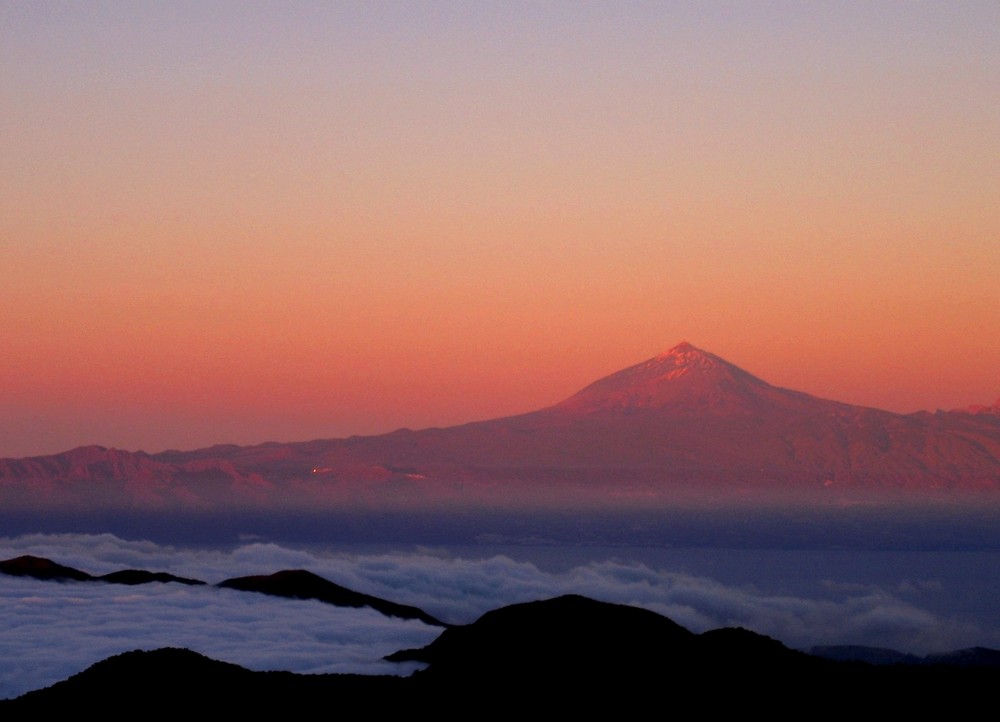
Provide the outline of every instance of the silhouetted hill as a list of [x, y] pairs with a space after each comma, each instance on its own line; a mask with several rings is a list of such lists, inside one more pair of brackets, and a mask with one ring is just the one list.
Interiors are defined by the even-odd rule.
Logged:
[[132, 585], [137, 585], [156, 582], [161, 583], [178, 583], [191, 586], [206, 585], [204, 581], [176, 576], [168, 573], [160, 572], [151, 572], [144, 570], [127, 569], [109, 573], [95, 578], [99, 580], [115, 584]]
[[[800, 678], [807, 681], [835, 671], [833, 664], [789, 649], [772, 639], [741, 629], [725, 629], [698, 635], [651, 611], [569, 595], [553, 599], [509, 606], [487, 613], [471, 625], [446, 629], [435, 641], [422, 649], [401, 651], [387, 658], [394, 661], [423, 661], [429, 666], [414, 675], [431, 689], [462, 689], [489, 699], [504, 699], [504, 690], [515, 689], [545, 699], [571, 699], [576, 695], [593, 694], [613, 690], [652, 699], [655, 690], [694, 690], [716, 684], [731, 691], [739, 689], [752, 696], [755, 687], [747, 682], [760, 674], [779, 675], [789, 683]], [[621, 698], [623, 709], [632, 707], [633, 699]]]
[[56, 580], [91, 581], [96, 579], [88, 573], [66, 566], [58, 564], [48, 559], [29, 555], [25, 555], [8, 560], [0, 561], [0, 573], [16, 576], [25, 576], [45, 580]]
[[[432, 626], [449, 626], [418, 608], [350, 590], [305, 570], [283, 570], [270, 575], [258, 575], [229, 579], [215, 585], [222, 588], [262, 593], [274, 596], [299, 599], [313, 599], [336, 606], [356, 608], [369, 607], [387, 616], [421, 621]], [[16, 576], [29, 576], [44, 580], [93, 582], [98, 581], [117, 584], [132, 585], [151, 583], [178, 583], [188, 585], [206, 585], [204, 581], [176, 576], [168, 573], [129, 569], [98, 576], [58, 564], [48, 559], [27, 555], [0, 562], [0, 573]]]
[[[400, 651], [386, 658], [392, 661], [420, 661], [430, 665], [423, 676], [455, 678], [546, 677], [560, 673], [570, 677], [587, 676], [598, 669], [603, 677], [610, 673], [623, 676], [641, 675], [643, 670], [656, 668], [666, 654], [690, 655], [695, 635], [665, 617], [644, 609], [600, 602], [582, 596], [569, 595], [550, 600], [512, 605], [486, 613], [472, 625], [450, 627], [429, 645], [421, 649]], [[612, 670], [606, 669], [606, 660], [615, 660]], [[525, 653], [528, 650], [544, 650], [544, 654]]]
[[332, 710], [353, 716], [404, 715], [452, 719], [513, 714], [531, 717], [546, 714], [647, 714], [654, 711], [679, 715], [765, 714], [772, 719], [800, 719], [806, 709], [846, 715], [862, 709], [868, 714], [963, 713], [992, 704], [1000, 670], [920, 666], [879, 667], [821, 659], [787, 649], [777, 641], [742, 629], [724, 629], [695, 635], [654, 612], [572, 596], [496, 609], [468, 626], [448, 628], [426, 648], [393, 654], [394, 659], [424, 659], [429, 667], [406, 678], [252, 672], [184, 650], [167, 649], [117, 655], [55, 685], [0, 704], [0, 714], [11, 715], [98, 710], [117, 718], [155, 711], [159, 714], [198, 713], [311, 715]]
[[163, 583], [174, 582], [189, 585], [205, 585], [203, 581], [175, 576], [169, 573], [130, 569], [118, 571], [99, 576], [95, 576], [83, 571], [59, 564], [49, 559], [29, 555], [26, 555], [0, 562], [0, 573], [16, 576], [27, 576], [44, 580], [65, 581], [69, 580], [86, 582], [99, 581], [116, 584], [135, 585], [156, 582]]
[[353, 675], [298, 675], [285, 672], [254, 672], [233, 664], [213, 660], [185, 649], [166, 648], [150, 651], [133, 651], [108, 658], [71, 677], [48, 688], [28, 693], [12, 701], [0, 701], [0, 713], [7, 715], [100, 712], [102, 718], [125, 719], [149, 716], [154, 710], [156, 717], [210, 713], [232, 715], [286, 714], [292, 711], [307, 712], [310, 705], [322, 706], [330, 703], [359, 705], [376, 711], [381, 705], [380, 696], [392, 701], [407, 684], [403, 678]]
[[218, 587], [263, 593], [274, 596], [301, 599], [312, 599], [343, 607], [369, 607], [385, 615], [405, 619], [415, 619], [434, 626], [448, 626], [416, 607], [399, 604], [380, 598], [350, 590], [305, 570], [286, 570], [269, 575], [258, 575], [229, 579], [219, 583]]

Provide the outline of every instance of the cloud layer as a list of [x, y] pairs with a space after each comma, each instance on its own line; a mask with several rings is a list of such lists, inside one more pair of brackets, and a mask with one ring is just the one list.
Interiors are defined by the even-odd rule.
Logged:
[[[986, 625], [952, 618], [919, 605], [922, 590], [936, 591], [935, 581], [917, 580], [891, 588], [865, 583], [826, 582], [814, 596], [766, 592], [755, 587], [665, 570], [634, 561], [599, 560], [552, 571], [504, 556], [465, 558], [440, 550], [394, 553], [342, 554], [258, 543], [222, 550], [181, 548], [119, 539], [110, 535], [34, 535], [0, 540], [0, 559], [31, 553], [97, 574], [128, 568], [164, 571], [216, 583], [230, 577], [302, 567], [349, 588], [419, 607], [448, 622], [467, 623], [496, 606], [571, 593], [653, 609], [696, 631], [725, 626], [744, 626], [800, 648], [818, 644], [862, 643], [924, 653], [979, 644], [1000, 646], [1000, 633]], [[159, 584], [132, 587], [87, 583], [58, 583], [0, 576], [0, 599], [5, 613], [0, 633], [0, 697], [12, 696], [58, 681], [107, 656], [132, 649], [180, 646], [254, 669], [283, 669], [301, 672], [350, 672], [407, 674], [415, 669], [382, 662], [381, 657], [398, 649], [426, 644], [441, 631], [418, 622], [389, 619], [369, 609], [341, 609], [313, 601], [287, 600], [217, 588]]]

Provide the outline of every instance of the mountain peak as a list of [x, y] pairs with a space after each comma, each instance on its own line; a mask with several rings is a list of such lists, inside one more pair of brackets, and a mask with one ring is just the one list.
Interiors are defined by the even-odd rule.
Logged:
[[665, 364], [669, 363], [679, 368], [690, 367], [712, 368], [726, 363], [721, 358], [697, 348], [685, 340], [670, 349], [651, 359], [647, 363]]
[[679, 343], [672, 348], [660, 355], [662, 356], [687, 353], [692, 352], [697, 352], [701, 353], [701, 350], [696, 348], [692, 344], [685, 340]]
[[670, 409], [679, 413], [744, 414], [759, 410], [762, 405], [799, 403], [804, 396], [778, 389], [719, 357], [683, 341], [665, 352], [648, 360], [598, 380], [558, 406], [563, 409], [578, 412], [612, 411], [634, 411], [640, 409]]

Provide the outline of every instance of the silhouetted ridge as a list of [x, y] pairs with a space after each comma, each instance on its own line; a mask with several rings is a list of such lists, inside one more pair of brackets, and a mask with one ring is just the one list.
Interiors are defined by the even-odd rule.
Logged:
[[149, 583], [168, 583], [173, 582], [193, 586], [207, 584], [204, 581], [176, 576], [168, 573], [160, 572], [151, 572], [144, 570], [127, 569], [106, 574], [95, 578], [106, 582], [127, 585], [137, 585]]
[[978, 646], [946, 653], [926, 655], [924, 662], [928, 664], [968, 668], [983, 668], [1000, 669], [1000, 650]]
[[861, 662], [874, 665], [918, 664], [922, 662], [922, 658], [916, 655], [904, 653], [893, 649], [860, 645], [825, 645], [812, 647], [809, 651], [811, 655], [842, 662]]
[[[215, 585], [224, 588], [256, 592], [287, 598], [313, 599], [337, 606], [354, 608], [369, 607], [387, 616], [421, 621], [429, 625], [445, 627], [449, 626], [416, 607], [400, 604], [384, 599], [350, 590], [305, 570], [285, 570], [269, 575], [248, 576], [226, 580]], [[178, 583], [188, 585], [205, 585], [204, 581], [182, 577], [162, 572], [128, 569], [97, 576], [58, 564], [48, 559], [27, 555], [0, 562], [0, 573], [16, 576], [27, 576], [45, 580], [101, 581], [114, 584], [135, 585], [150, 583]]]
[[83, 571], [62, 565], [48, 559], [29, 555], [23, 556], [0, 562], [0, 573], [16, 576], [29, 576], [38, 579], [64, 581], [68, 580], [79, 581], [101, 581], [114, 584], [135, 585], [155, 582], [162, 583], [174, 582], [189, 585], [204, 585], [203, 581], [176, 576], [169, 573], [130, 569], [122, 570], [99, 576], [95, 576]]
[[[586, 674], [588, 670], [602, 669], [601, 674], [608, 673], [603, 660], [614, 660], [615, 674], [633, 674], [661, 656], [664, 649], [686, 649], [694, 637], [690, 632], [665, 617], [644, 609], [596, 601], [582, 596], [568, 595], [551, 600], [512, 605], [486, 613], [471, 625], [455, 626], [446, 630], [431, 644], [421, 649], [402, 651], [388, 657], [389, 661], [420, 661], [430, 664], [427, 674], [466, 677], [508, 675], [529, 677], [558, 670], [569, 675]], [[525, 653], [533, 649], [543, 649], [545, 654]]]
[[313, 599], [338, 606], [355, 608], [368, 607], [388, 616], [406, 619], [415, 619], [434, 626], [448, 626], [422, 610], [351, 590], [336, 584], [306, 570], [283, 570], [270, 575], [258, 575], [229, 579], [219, 583], [219, 587], [263, 593], [274, 596], [301, 599]]
[[[0, 713], [21, 715], [58, 712], [77, 715], [83, 710], [100, 711], [103, 717], [126, 719], [148, 716], [154, 709], [157, 717], [198, 712], [228, 718], [237, 713], [254, 720], [265, 714], [285, 719], [290, 710], [318, 709], [334, 700], [339, 705], [349, 704], [374, 709], [385, 707], [388, 699], [390, 709], [401, 710], [403, 701], [412, 702], [412, 694], [405, 695], [411, 684], [404, 678], [354, 675], [300, 675], [287, 672], [255, 672], [236, 665], [211, 659], [186, 649], [164, 648], [151, 651], [132, 651], [110, 657], [67, 679], [48, 688], [28, 693], [11, 702], [0, 701]], [[392, 703], [399, 697], [400, 705]]]
[[25, 576], [45, 580], [57, 580], [90, 581], [95, 578], [87, 573], [70, 567], [58, 564], [48, 559], [29, 555], [25, 555], [0, 562], [0, 572], [14, 576]]
[[923, 657], [890, 649], [857, 645], [829, 645], [810, 648], [810, 654], [828, 659], [840, 661], [855, 661], [875, 665], [933, 665], [966, 668], [983, 668], [1000, 669], [1000, 650], [982, 647], [975, 647], [943, 653], [929, 654]]
[[424, 660], [431, 666], [407, 678], [253, 672], [176, 648], [114, 656], [61, 683], [0, 704], [0, 715], [99, 709], [132, 715], [155, 706], [156, 712], [187, 713], [196, 708], [215, 712], [288, 715], [290, 710], [345, 709], [357, 714], [399, 713], [411, 715], [418, 709], [432, 710], [435, 718], [466, 719], [483, 711], [524, 714], [524, 710], [580, 713], [613, 712], [630, 717], [669, 705], [681, 711], [691, 708], [744, 716], [750, 713], [801, 717], [804, 704], [821, 704], [824, 712], [927, 712], [929, 703], [951, 711], [958, 700], [967, 705], [992, 704], [1000, 675], [996, 669], [947, 667], [936, 665], [879, 667], [825, 660], [787, 649], [779, 642], [743, 629], [720, 629], [696, 635], [663, 616], [646, 610], [570, 595], [544, 601], [513, 605], [489, 612], [470, 625], [449, 628], [425, 648], [395, 653], [391, 660]]
[[727, 629], [696, 635], [660, 614], [636, 607], [602, 602], [573, 594], [548, 600], [512, 605], [486, 613], [473, 624], [446, 629], [433, 643], [421, 649], [401, 651], [387, 658], [391, 661], [422, 661], [430, 666], [420, 674], [436, 680], [440, 678], [472, 685], [503, 680], [513, 684], [541, 684], [550, 688], [564, 684], [571, 687], [582, 683], [652, 683], [668, 675], [692, 678], [723, 669], [734, 676], [742, 670], [754, 673], [760, 666], [789, 673], [825, 663], [789, 649], [771, 638], [741, 629]]

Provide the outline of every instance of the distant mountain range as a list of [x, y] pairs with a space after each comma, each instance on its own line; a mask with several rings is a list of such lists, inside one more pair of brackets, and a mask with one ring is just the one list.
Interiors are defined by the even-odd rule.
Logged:
[[50, 456], [0, 460], [0, 501], [5, 508], [140, 509], [322, 508], [355, 504], [380, 506], [455, 503], [563, 504], [567, 502], [645, 504], [681, 499], [757, 495], [837, 500], [855, 495], [949, 495], [1000, 490], [1000, 403], [961, 410], [900, 414], [823, 399], [770, 384], [712, 354], [684, 342], [659, 356], [601, 379], [557, 405], [527, 414], [443, 428], [400, 430], [382, 435], [247, 446], [222, 445], [196, 450], [150, 454], [89, 446]]

